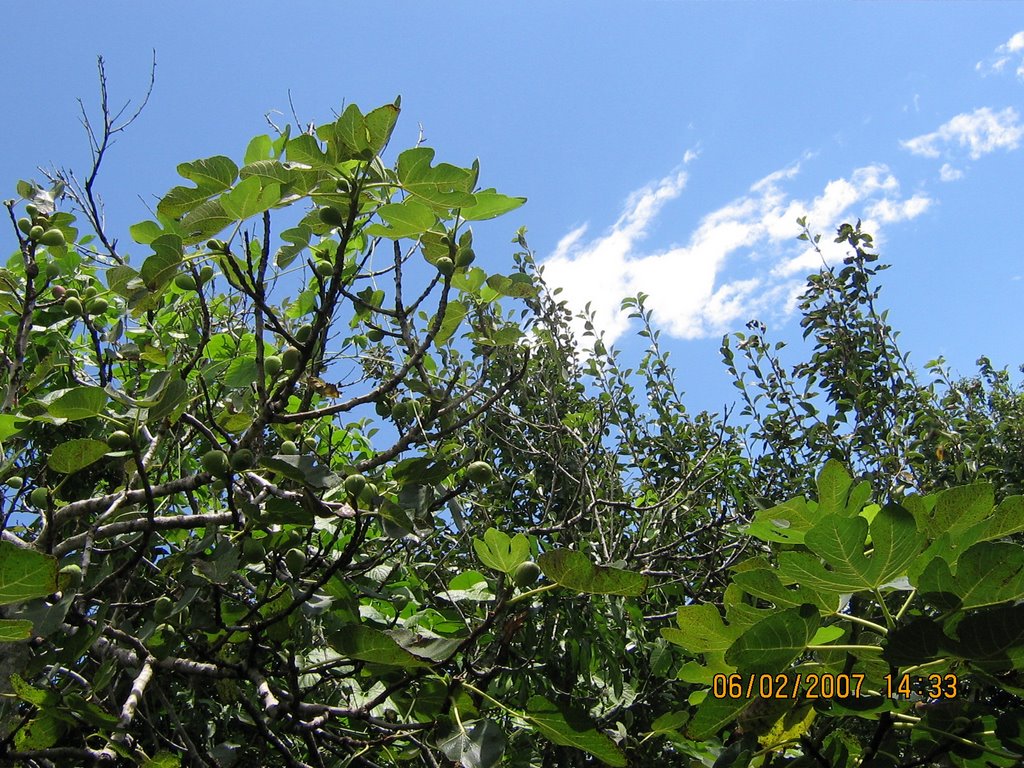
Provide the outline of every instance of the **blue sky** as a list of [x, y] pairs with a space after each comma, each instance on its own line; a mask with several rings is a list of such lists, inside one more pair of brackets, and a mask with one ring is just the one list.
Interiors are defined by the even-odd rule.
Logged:
[[1018, 230], [1024, 189], [1024, 13], [1017, 3], [745, 2], [591, 2], [452, 3], [112, 3], [3, 6], [0, 97], [7, 108], [0, 176], [11, 197], [17, 178], [39, 178], [38, 165], [87, 170], [88, 154], [75, 99], [96, 105], [95, 57], [104, 55], [114, 104], [144, 93], [152, 49], [157, 55], [156, 85], [149, 107], [113, 149], [101, 183], [111, 229], [128, 244], [127, 226], [148, 217], [146, 207], [177, 182], [175, 164], [218, 153], [241, 157], [249, 137], [268, 131], [263, 115], [290, 122], [289, 93], [301, 120], [323, 122], [348, 101], [369, 109], [403, 95], [403, 113], [392, 148], [411, 146], [420, 128], [441, 159], [463, 164], [481, 158], [483, 184], [530, 198], [526, 207], [476, 229], [481, 263], [491, 271], [508, 270], [514, 230], [527, 225], [531, 245], [573, 302], [591, 301], [609, 337], [634, 354], [638, 347], [617, 308], [620, 297], [645, 291], [694, 406], [715, 409], [733, 398], [717, 357], [721, 337], [755, 316], [767, 322], [776, 338], [799, 338], [791, 300], [814, 264], [797, 243], [796, 216], [807, 215], [813, 228], [828, 233], [840, 222], [862, 217], [892, 269], [885, 274], [884, 303], [917, 364], [942, 354], [964, 374], [980, 353], [1012, 368], [1022, 361], [1019, 327], [1024, 255]]

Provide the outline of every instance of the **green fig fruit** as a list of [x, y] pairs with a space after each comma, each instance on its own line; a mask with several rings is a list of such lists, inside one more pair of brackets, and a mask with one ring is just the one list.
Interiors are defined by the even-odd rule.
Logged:
[[451, 258], [445, 256], [437, 259], [435, 265], [439, 273], [446, 277], [451, 277], [455, 270], [455, 264]]
[[109, 447], [113, 450], [118, 451], [125, 450], [131, 447], [133, 441], [131, 436], [128, 432], [121, 430], [117, 430], [108, 435], [106, 441]]
[[281, 357], [277, 355], [269, 355], [264, 358], [264, 369], [267, 375], [275, 379], [282, 370], [283, 365]]
[[62, 589], [69, 587], [77, 587], [81, 584], [83, 576], [83, 572], [80, 565], [73, 563], [64, 566], [60, 569], [58, 577], [58, 583]]
[[383, 330], [377, 329], [369, 329], [366, 335], [368, 339], [372, 342], [376, 343], [381, 341], [385, 338], [385, 334]]
[[367, 480], [365, 476], [356, 472], [346, 477], [344, 481], [344, 486], [345, 490], [351, 498], [358, 498], [367, 485]]
[[6, 481], [6, 485], [11, 488], [16, 490], [22, 488], [24, 484], [24, 478], [19, 475], [13, 475], [8, 477]]
[[199, 274], [200, 283], [206, 283], [214, 277], [215, 271], [211, 265], [207, 264], [201, 267]]
[[322, 277], [329, 277], [333, 275], [334, 271], [334, 265], [325, 260], [319, 260], [315, 262], [314, 267], [316, 274]]
[[17, 220], [17, 226], [19, 230], [23, 233], [27, 235], [31, 231], [32, 227], [32, 221], [27, 217], [22, 217]]
[[202, 466], [206, 471], [215, 476], [220, 476], [227, 475], [230, 471], [230, 464], [227, 455], [224, 451], [217, 449], [212, 449], [204, 454], [201, 460]]
[[299, 451], [298, 447], [294, 441], [286, 440], [281, 445], [279, 453], [283, 455], [298, 455]]
[[456, 267], [461, 268], [465, 268], [471, 265], [475, 260], [476, 256], [472, 248], [460, 247], [457, 252], [455, 262]]
[[25, 210], [29, 217], [34, 217], [38, 215], [39, 211], [37, 206], [30, 203], [25, 205]]
[[517, 587], [524, 590], [535, 583], [540, 577], [542, 572], [539, 566], [533, 561], [525, 561], [518, 566], [514, 572], [513, 577], [513, 581]]
[[49, 508], [49, 489], [44, 486], [34, 488], [29, 497], [29, 501], [32, 506], [41, 509]]
[[197, 288], [197, 284], [193, 275], [186, 273], [179, 273], [174, 279], [175, 286], [184, 291], [195, 291]]
[[109, 306], [107, 299], [100, 297], [98, 297], [89, 302], [87, 308], [90, 315], [102, 315], [108, 310]]
[[82, 294], [82, 299], [90, 299], [98, 295], [98, 290], [94, 285], [90, 285], [86, 287]]
[[61, 230], [57, 228], [51, 228], [43, 232], [38, 239], [41, 244], [51, 247], [64, 247], [66, 244], [65, 236]]
[[67, 314], [73, 316], [81, 316], [83, 309], [83, 307], [80, 300], [76, 297], [72, 296], [66, 296], [64, 302], [64, 309]]
[[305, 569], [307, 562], [307, 555], [305, 551], [296, 547], [288, 550], [285, 554], [285, 563], [289, 571], [293, 576], [297, 576]]
[[255, 458], [253, 452], [248, 449], [239, 449], [232, 454], [230, 461], [232, 469], [236, 471], [243, 471], [251, 468], [255, 462]]
[[487, 462], [481, 461], [477, 461], [470, 464], [467, 468], [466, 473], [468, 478], [473, 482], [477, 484], [485, 484], [490, 482], [493, 478], [493, 469]]
[[307, 323], [301, 326], [296, 330], [294, 335], [296, 340], [301, 343], [307, 342], [311, 336], [313, 330], [312, 325]]
[[221, 240], [216, 239], [212, 239], [207, 241], [207, 248], [211, 251], [221, 253], [226, 252], [227, 246], [225, 242]]
[[341, 211], [332, 207], [329, 206], [320, 208], [318, 213], [321, 221], [325, 224], [331, 227], [342, 227], [345, 223], [345, 218]]
[[242, 556], [245, 562], [250, 563], [254, 563], [262, 560], [265, 552], [264, 545], [262, 539], [257, 539], [249, 537], [243, 540], [242, 547]]
[[35, 241], [39, 241], [45, 231], [43, 227], [38, 225], [36, 225], [31, 227], [28, 236], [31, 240]]
[[164, 622], [170, 615], [174, 606], [174, 602], [169, 596], [160, 596], [154, 605], [153, 614], [154, 620], [160, 623]]
[[284, 369], [290, 371], [295, 369], [299, 363], [301, 354], [299, 349], [295, 347], [289, 346], [282, 353], [281, 358]]
[[66, 291], [66, 298], [72, 298], [79, 299], [79, 291], [75, 288], [68, 288]]
[[54, 285], [51, 289], [54, 297], [58, 300], [62, 298], [66, 295], [66, 290], [64, 286], [58, 285]]

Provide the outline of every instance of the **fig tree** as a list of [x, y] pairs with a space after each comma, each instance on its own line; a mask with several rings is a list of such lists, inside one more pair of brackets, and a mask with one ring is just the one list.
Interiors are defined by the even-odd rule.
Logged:
[[295, 547], [288, 550], [285, 554], [285, 563], [289, 571], [293, 576], [297, 576], [304, 570], [307, 563], [307, 555], [304, 550]]
[[376, 343], [382, 341], [385, 337], [385, 332], [379, 329], [369, 329], [366, 335], [369, 340]]
[[22, 217], [17, 220], [17, 226], [19, 230], [23, 233], [27, 235], [31, 231], [32, 225], [31, 220], [27, 217]]
[[435, 264], [438, 271], [445, 277], [451, 277], [455, 270], [455, 264], [451, 258], [445, 256], [438, 259]]
[[287, 440], [282, 443], [280, 450], [280, 454], [285, 455], [298, 455], [299, 451], [298, 447], [294, 441]]
[[39, 509], [46, 509], [49, 505], [49, 489], [44, 486], [34, 488], [29, 497], [30, 504]]
[[22, 488], [24, 483], [24, 478], [19, 475], [13, 475], [8, 477], [6, 481], [6, 485], [11, 488], [16, 490]]
[[525, 589], [534, 584], [540, 577], [542, 572], [539, 566], [533, 561], [525, 561], [518, 566], [514, 572], [513, 577], [513, 581], [518, 588]]
[[154, 605], [153, 616], [155, 621], [162, 623], [169, 617], [173, 609], [174, 602], [169, 596], [161, 596]]
[[475, 260], [476, 256], [472, 248], [464, 247], [460, 247], [456, 253], [455, 264], [457, 268], [465, 268], [471, 265]]
[[64, 302], [64, 309], [67, 314], [73, 316], [78, 316], [82, 314], [83, 308], [81, 302], [77, 297], [71, 296], [66, 296]]
[[89, 302], [87, 308], [90, 315], [100, 315], [105, 313], [109, 307], [109, 302], [104, 297], [98, 297]]
[[243, 471], [251, 468], [255, 462], [255, 458], [253, 452], [248, 449], [239, 449], [232, 454], [230, 461], [231, 467], [236, 471]]
[[322, 277], [330, 277], [334, 271], [334, 265], [325, 260], [319, 260], [315, 262], [314, 269], [317, 274]]
[[307, 342], [312, 334], [312, 325], [307, 323], [299, 327], [295, 332], [295, 339], [301, 343]]
[[38, 225], [36, 225], [31, 227], [28, 236], [31, 240], [35, 241], [39, 241], [45, 231], [43, 227]]
[[208, 264], [201, 266], [199, 274], [199, 278], [201, 283], [207, 282], [214, 277], [215, 272], [213, 267]]
[[182, 290], [189, 291], [193, 291], [197, 289], [197, 284], [193, 275], [186, 273], [179, 273], [174, 279], [175, 286]]

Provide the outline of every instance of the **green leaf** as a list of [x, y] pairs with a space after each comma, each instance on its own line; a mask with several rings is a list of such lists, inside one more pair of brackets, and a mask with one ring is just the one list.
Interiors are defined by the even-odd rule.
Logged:
[[251, 138], [244, 155], [243, 164], [247, 166], [255, 162], [268, 159], [273, 157], [273, 143], [271, 139], [268, 135], [262, 135]]
[[[268, 209], [270, 205], [263, 205], [262, 187], [260, 179], [253, 176], [242, 180], [232, 189], [219, 196], [219, 201], [222, 208], [227, 215], [237, 220], [242, 220]], [[280, 187], [278, 185], [277, 190], [279, 194]]]
[[150, 421], [157, 422], [173, 414], [183, 402], [188, 392], [188, 385], [180, 376], [177, 371], [173, 371], [167, 381], [159, 400], [149, 408], [148, 417]]
[[53, 417], [75, 421], [93, 417], [102, 412], [107, 402], [107, 395], [103, 387], [89, 386], [81, 386], [69, 390], [48, 405], [47, 411]]
[[816, 507], [803, 498], [795, 498], [766, 510], [757, 511], [754, 520], [744, 530], [749, 535], [767, 542], [774, 542], [792, 544], [803, 544], [805, 535], [819, 520]]
[[65, 442], [54, 447], [47, 460], [48, 466], [55, 471], [65, 474], [71, 474], [97, 461], [105, 455], [109, 450], [106, 442], [85, 438], [80, 438]]
[[777, 569], [765, 560], [758, 558], [755, 563], [745, 562], [744, 566], [750, 565], [747, 569], [736, 573], [733, 578], [733, 582], [751, 596], [771, 602], [778, 608], [792, 608], [808, 603], [814, 604], [824, 611], [829, 612], [839, 610], [839, 598], [833, 593], [822, 595], [805, 586], [784, 586], [779, 578]]
[[19, 642], [28, 639], [32, 636], [32, 631], [33, 625], [31, 621], [19, 619], [0, 619], [0, 643], [6, 643]]
[[462, 322], [468, 312], [468, 307], [462, 301], [448, 301], [445, 309], [445, 313], [439, 329], [434, 339], [434, 344], [438, 346], [442, 345], [447, 342], [458, 329]]
[[608, 765], [625, 768], [627, 762], [624, 754], [609, 737], [597, 731], [584, 715], [572, 709], [563, 709], [541, 696], [533, 696], [528, 701], [525, 719], [532, 724], [548, 739], [556, 744], [581, 750], [599, 759]]
[[583, 552], [564, 549], [558, 549], [541, 554], [537, 560], [545, 576], [564, 587], [583, 593], [596, 594], [611, 594], [627, 596], [638, 596], [646, 590], [648, 578], [640, 574], [612, 567], [594, 565]]
[[54, 593], [58, 588], [57, 580], [58, 564], [56, 558], [32, 550], [22, 549], [6, 541], [0, 541], [0, 605], [22, 602]]
[[129, 229], [130, 234], [135, 242], [141, 244], [150, 244], [157, 238], [164, 234], [162, 227], [156, 222], [149, 220], [132, 225]]
[[955, 576], [951, 571], [949, 564], [943, 559], [937, 557], [930, 562], [921, 575], [916, 586], [929, 602], [943, 610], [964, 610], [1024, 599], [1024, 548], [1017, 544], [1006, 542], [981, 542], [969, 548], [957, 559]]
[[212, 194], [225, 190], [233, 184], [238, 174], [238, 168], [230, 158], [223, 156], [215, 156], [208, 158], [180, 164], [177, 168], [179, 175], [195, 183], [198, 188]]
[[522, 197], [511, 197], [497, 193], [495, 189], [492, 188], [475, 192], [474, 196], [476, 200], [475, 204], [462, 208], [460, 212], [463, 219], [470, 221], [492, 219], [516, 209], [524, 204], [528, 198]]
[[509, 276], [495, 275], [488, 277], [486, 281], [487, 285], [500, 295], [516, 298], [528, 298], [536, 296], [539, 289], [534, 283], [530, 275], [522, 273], [515, 273]]
[[471, 171], [444, 163], [431, 167], [435, 152], [432, 148], [418, 147], [402, 152], [399, 156], [397, 166], [398, 177], [404, 189], [432, 206], [446, 209], [470, 207], [476, 203], [475, 198], [470, 192], [473, 182], [473, 175]]
[[329, 169], [331, 164], [316, 138], [308, 134], [302, 134], [289, 140], [286, 145], [286, 153], [288, 161], [292, 163], [298, 163], [316, 169]]
[[1006, 537], [1012, 534], [1024, 531], [1024, 496], [1007, 496], [993, 511], [991, 516], [975, 526], [968, 535], [976, 541], [982, 541]]
[[376, 154], [381, 153], [390, 140], [400, 112], [400, 99], [396, 99], [394, 103], [385, 105], [371, 111], [364, 119], [368, 137], [369, 148]]
[[817, 478], [818, 504], [818, 511], [821, 515], [843, 513], [846, 509], [846, 502], [852, 483], [852, 479], [842, 463], [832, 458], [826, 464]]
[[229, 365], [224, 375], [223, 382], [226, 387], [234, 389], [247, 388], [253, 385], [258, 377], [258, 369], [256, 357], [251, 355], [245, 355], [234, 359]]
[[196, 206], [182, 218], [180, 223], [184, 236], [184, 243], [190, 245], [199, 243], [219, 233], [237, 220], [227, 213], [219, 200], [208, 200]]
[[403, 649], [395, 640], [381, 631], [361, 624], [343, 626], [334, 631], [326, 631], [328, 641], [333, 649], [346, 657], [372, 663], [407, 668], [423, 667], [428, 666], [427, 662]]
[[484, 534], [484, 540], [473, 538], [473, 545], [476, 552], [481, 561], [486, 566], [503, 573], [510, 574], [523, 562], [529, 558], [530, 552], [529, 540], [521, 533], [512, 537], [494, 528], [489, 528]]
[[[925, 543], [923, 536], [917, 532], [913, 518], [899, 507], [886, 506], [876, 516], [870, 527], [873, 552], [866, 554], [867, 521], [862, 517], [827, 516], [805, 535], [805, 544], [814, 554], [803, 552], [780, 552], [779, 557], [779, 571], [784, 581], [799, 583], [814, 590], [843, 593], [875, 589], [905, 574], [907, 568], [914, 562]], [[818, 557], [824, 560], [828, 567], [822, 564]]]
[[684, 732], [687, 737], [699, 741], [703, 741], [717, 737], [721, 731], [731, 725], [750, 702], [751, 699], [727, 697], [723, 698], [707, 697], [698, 707], [694, 716], [686, 726]]
[[371, 236], [380, 236], [392, 239], [407, 238], [416, 238], [431, 228], [435, 224], [437, 219], [431, 208], [423, 203], [413, 199], [409, 199], [401, 203], [383, 205], [378, 209], [377, 213], [387, 226], [376, 224], [366, 227], [366, 233]]
[[779, 611], [748, 628], [737, 638], [725, 653], [725, 661], [747, 673], [774, 673], [783, 671], [790, 663], [802, 654], [818, 628], [820, 621], [819, 611], [815, 605], [805, 605], [800, 607]]
[[703, 603], [678, 607], [677, 614], [677, 628], [664, 628], [661, 632], [665, 639], [682, 647], [692, 654], [724, 651], [731, 646], [740, 633], [740, 628], [725, 625], [717, 607], [709, 603]]
[[962, 531], [989, 517], [995, 505], [995, 489], [990, 483], [978, 483], [949, 489], [939, 493], [928, 526], [929, 537], [934, 538], [935, 534], [947, 531], [955, 532]]
[[304, 455], [277, 455], [260, 457], [260, 465], [298, 482], [316, 488], [324, 489], [335, 487], [341, 482], [340, 478], [318, 463], [314, 456]]
[[969, 662], [972, 666], [992, 672], [1000, 672], [1014, 669], [1019, 671], [1024, 669], [1024, 604], [1015, 604], [983, 609], [968, 614], [956, 626], [956, 634], [959, 640], [953, 651], [955, 655]]
[[27, 421], [13, 414], [0, 414], [0, 441], [6, 440], [22, 431], [21, 425]]
[[370, 147], [370, 140], [368, 128], [364, 117], [358, 107], [354, 104], [350, 104], [333, 126], [333, 137], [341, 144], [342, 150], [340, 157], [344, 159], [353, 158], [363, 160], [371, 160], [375, 153]]
[[178, 272], [182, 259], [182, 250], [183, 244], [180, 236], [172, 234], [165, 234], [154, 239], [150, 245], [155, 252], [145, 260], [142, 266], [140, 276], [149, 290], [158, 291], [171, 280]]
[[506, 744], [505, 736], [499, 726], [489, 720], [472, 720], [458, 723], [452, 732], [436, 740], [437, 747], [454, 763], [465, 768], [492, 768], [500, 763]]
[[142, 768], [180, 768], [181, 764], [181, 758], [164, 750], [156, 754], [151, 758], [145, 760], [142, 764]]
[[43, 711], [14, 733], [14, 748], [19, 751], [36, 750], [43, 750], [47, 749], [55, 744], [63, 731], [63, 723], [54, 715], [47, 711]]

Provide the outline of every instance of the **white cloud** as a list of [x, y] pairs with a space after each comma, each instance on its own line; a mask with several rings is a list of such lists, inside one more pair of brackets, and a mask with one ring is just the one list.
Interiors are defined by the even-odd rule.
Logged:
[[1017, 148], [1024, 133], [1024, 127], [1020, 126], [1018, 113], [1010, 106], [999, 112], [994, 112], [986, 106], [971, 112], [957, 115], [934, 131], [901, 142], [901, 146], [916, 155], [933, 158], [940, 157], [942, 148], [951, 145], [968, 148], [970, 157], [975, 160], [998, 149], [1012, 150]]
[[944, 182], [948, 182], [961, 179], [964, 175], [962, 171], [954, 167], [948, 163], [944, 163], [940, 169], [940, 180]]
[[[629, 318], [620, 309], [620, 299], [644, 292], [655, 322], [669, 334], [681, 338], [716, 336], [742, 325], [752, 317], [782, 317], [792, 312], [806, 274], [821, 267], [822, 255], [798, 244], [796, 219], [803, 215], [819, 231], [827, 232], [843, 221], [864, 217], [864, 228], [877, 237], [880, 225], [911, 219], [926, 211], [932, 200], [921, 193], [902, 199], [897, 180], [884, 165], [876, 164], [855, 169], [848, 177], [829, 181], [817, 196], [809, 200], [792, 199], [785, 187], [801, 172], [798, 163], [768, 175], [751, 186], [748, 193], [705, 215], [684, 244], [663, 248], [642, 248], [646, 232], [665, 207], [683, 193], [687, 176], [680, 172], [631, 194], [619, 219], [602, 235], [587, 239], [585, 225], [565, 235], [549, 258], [544, 261], [544, 276], [549, 285], [560, 286], [573, 311], [581, 311], [588, 302], [606, 342], [613, 342], [628, 330]], [[821, 246], [825, 261], [832, 264], [845, 256], [846, 249], [823, 236]]]
[[979, 61], [975, 68], [984, 75], [991, 73], [1001, 73], [1009, 63], [1016, 61], [1015, 75], [1019, 78], [1024, 79], [1024, 31], [1018, 31], [1006, 42], [997, 47], [987, 61]]

